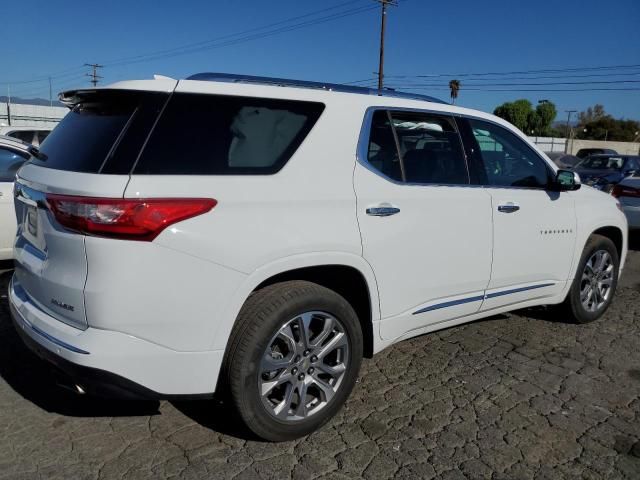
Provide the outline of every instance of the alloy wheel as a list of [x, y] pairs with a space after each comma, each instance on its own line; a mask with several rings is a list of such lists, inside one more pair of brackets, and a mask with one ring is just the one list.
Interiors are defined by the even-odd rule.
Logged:
[[258, 389], [264, 407], [271, 415], [281, 421], [294, 422], [303, 420], [325, 408], [339, 389], [349, 364], [350, 353], [349, 340], [345, 329], [337, 318], [325, 312], [311, 311], [301, 314], [286, 322], [271, 339], [261, 359], [258, 375]]
[[607, 302], [611, 295], [611, 288], [613, 283], [614, 267], [613, 260], [610, 254], [605, 250], [597, 250], [589, 259], [586, 263], [582, 275], [580, 289], [580, 301], [587, 312], [595, 312], [601, 309]]

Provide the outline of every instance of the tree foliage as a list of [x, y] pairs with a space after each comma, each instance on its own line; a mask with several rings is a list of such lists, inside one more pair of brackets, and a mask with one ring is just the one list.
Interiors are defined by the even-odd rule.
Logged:
[[458, 80], [454, 79], [449, 82], [450, 93], [451, 95], [452, 103], [455, 103], [455, 101], [458, 97], [458, 94], [461, 86], [461, 82]]
[[602, 105], [597, 104], [593, 107], [589, 107], [578, 115], [577, 137], [582, 139], [595, 140], [626, 141], [630, 142], [637, 138], [640, 131], [640, 123], [634, 120], [616, 119], [606, 113]]
[[521, 99], [513, 102], [506, 102], [499, 106], [494, 110], [494, 114], [508, 121], [527, 134], [534, 134], [540, 136], [548, 135], [551, 131], [551, 126], [557, 114], [556, 106], [551, 102], [547, 101], [541, 101], [534, 110], [530, 101], [525, 99]]

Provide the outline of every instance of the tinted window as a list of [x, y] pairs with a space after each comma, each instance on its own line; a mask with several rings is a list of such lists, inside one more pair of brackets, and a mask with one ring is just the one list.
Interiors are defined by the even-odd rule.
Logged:
[[543, 188], [547, 186], [549, 181], [549, 169], [543, 160], [521, 139], [506, 129], [495, 124], [474, 119], [469, 119], [469, 123], [478, 146], [486, 175], [487, 181], [489, 185]]
[[16, 130], [18, 131], [13, 131], [8, 134], [8, 136], [19, 139], [20, 140], [27, 143], [31, 144], [33, 141], [34, 135], [34, 131], [26, 130]]
[[392, 128], [387, 111], [381, 110], [376, 110], [373, 115], [371, 129], [370, 133], [367, 158], [370, 165], [377, 170], [386, 176], [394, 180], [399, 181], [403, 181], [402, 169], [399, 156], [394, 137], [394, 133]]
[[591, 156], [582, 161], [577, 167], [587, 169], [608, 170], [621, 170], [625, 162], [624, 158], [620, 156], [609, 156], [600, 155], [596, 156]]
[[187, 174], [191, 175], [264, 174], [274, 173], [281, 169], [295, 152], [320, 116], [325, 105], [317, 103], [214, 95], [174, 94], [163, 112], [135, 169], [136, 174]]
[[[46, 161], [32, 159], [33, 163], [46, 167], [63, 170], [90, 173], [100, 173], [111, 161], [121, 166], [104, 173], [129, 173], [132, 166], [161, 106], [168, 99], [168, 94], [127, 91], [112, 91], [106, 90], [84, 94], [77, 98], [77, 103], [52, 132], [47, 137], [39, 149], [48, 156]], [[136, 132], [128, 137], [124, 133], [131, 129]], [[145, 124], [142, 128], [133, 128], [141, 121]], [[148, 114], [149, 111], [154, 112], [151, 119]]]
[[441, 184], [468, 184], [469, 180], [465, 158], [455, 123], [451, 117], [425, 113], [401, 112], [390, 112], [391, 123], [387, 111], [376, 111], [373, 116], [368, 149], [368, 160], [370, 165], [391, 179], [408, 183]]
[[17, 152], [4, 148], [0, 148], [0, 182], [13, 182], [17, 171], [23, 163], [27, 160], [28, 156], [27, 154], [18, 154]]

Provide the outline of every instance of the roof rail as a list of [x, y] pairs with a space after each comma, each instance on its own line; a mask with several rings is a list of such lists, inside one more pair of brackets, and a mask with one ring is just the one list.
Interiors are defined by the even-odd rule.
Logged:
[[386, 89], [380, 90], [371, 88], [331, 83], [288, 79], [280, 78], [256, 76], [221, 73], [211, 73], [208, 72], [191, 75], [185, 80], [208, 81], [238, 83], [244, 83], [277, 86], [305, 88], [339, 92], [400, 98], [426, 101], [434, 103], [446, 104], [447, 103], [437, 98], [425, 95], [397, 91], [392, 89]]

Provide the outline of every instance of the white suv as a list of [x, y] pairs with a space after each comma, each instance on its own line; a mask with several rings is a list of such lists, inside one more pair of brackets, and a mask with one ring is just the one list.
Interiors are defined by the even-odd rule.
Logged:
[[422, 97], [317, 83], [200, 73], [185, 80], [126, 81], [103, 88], [65, 92], [61, 97], [72, 109], [43, 144], [41, 154], [20, 168], [15, 187], [18, 232], [14, 249], [16, 268], [9, 294], [14, 321], [26, 343], [70, 375], [80, 392], [152, 397], [225, 395], [254, 433], [273, 441], [306, 435], [329, 420], [346, 400], [357, 378], [361, 360], [400, 340], [507, 311], [542, 304], [563, 304], [568, 317], [584, 323], [600, 317], [611, 302], [627, 250], [627, 223], [614, 198], [589, 187], [581, 188], [576, 174], [559, 170], [514, 127], [496, 117]]

